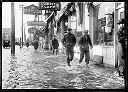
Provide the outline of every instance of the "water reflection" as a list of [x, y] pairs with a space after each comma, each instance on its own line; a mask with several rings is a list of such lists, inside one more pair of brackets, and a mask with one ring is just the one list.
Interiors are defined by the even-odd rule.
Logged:
[[[108, 88], [111, 82], [113, 85], [115, 89], [116, 87], [116, 80], [114, 81], [115, 80], [111, 77], [110, 73], [107, 75], [102, 76], [102, 75], [109, 71], [108, 70], [104, 71], [106, 70], [101, 67], [91, 67], [91, 69], [86, 68], [85, 66], [73, 65], [74, 66], [80, 66], [69, 70], [67, 69], [66, 59], [64, 56], [56, 57], [50, 57], [43, 54], [42, 52], [33, 50], [29, 52], [25, 51], [24, 51], [23, 55], [16, 56], [19, 58], [11, 58], [11, 59], [8, 65], [9, 65], [8, 70], [8, 77], [6, 81], [6, 83], [3, 88], [12, 89], [16, 89], [21, 88], [26, 89], [24, 88], [34, 89], [32, 88], [47, 89], [51, 89], [55, 88], [66, 89], [70, 88], [73, 89], [82, 89], [84, 88], [89, 89]], [[100, 70], [101, 70], [105, 72], [105, 73], [101, 74], [94, 73]], [[49, 51], [47, 54], [51, 55], [50, 54]], [[102, 73], [101, 71], [98, 73]], [[78, 61], [73, 61], [76, 62]], [[112, 88], [111, 86], [110, 88]], [[44, 62], [45, 61], [47, 62]], [[78, 72], [79, 71], [81, 72]]]

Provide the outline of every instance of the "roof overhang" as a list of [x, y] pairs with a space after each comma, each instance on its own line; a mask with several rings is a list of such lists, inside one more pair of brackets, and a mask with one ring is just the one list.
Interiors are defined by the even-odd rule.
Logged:
[[64, 8], [63, 8], [59, 11], [58, 12], [58, 13], [55, 18], [56, 21], [59, 21], [62, 16], [66, 11], [68, 7], [69, 4], [71, 4], [71, 2], [69, 2], [65, 4]]

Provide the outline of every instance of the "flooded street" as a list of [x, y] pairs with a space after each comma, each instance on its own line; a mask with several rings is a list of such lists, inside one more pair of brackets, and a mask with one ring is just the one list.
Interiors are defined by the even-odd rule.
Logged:
[[59, 88], [66, 89], [123, 89], [124, 87], [124, 80], [114, 75], [113, 74], [115, 70], [114, 69], [101, 66], [97, 65], [93, 62], [90, 62], [89, 67], [89, 68], [86, 66], [84, 62], [82, 62], [80, 66], [78, 63], [78, 60], [74, 58], [74, 59], [71, 63], [71, 67], [68, 67], [67, 64], [65, 55], [56, 55], [58, 56], [52, 55], [52, 51], [48, 51], [44, 52], [42, 48], [40, 48], [36, 51], [31, 47], [28, 48], [24, 47], [23, 49], [19, 49], [18, 45], [16, 48], [16, 56], [13, 60], [11, 57], [10, 53], [10, 49], [3, 49], [2, 54], [2, 89], [61, 89]]

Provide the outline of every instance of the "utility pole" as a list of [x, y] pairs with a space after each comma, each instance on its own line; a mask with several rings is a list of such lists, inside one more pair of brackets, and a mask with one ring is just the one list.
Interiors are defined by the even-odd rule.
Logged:
[[24, 42], [26, 45], [26, 39], [25, 28], [25, 23], [24, 25]]
[[22, 7], [20, 7], [22, 10], [22, 31], [21, 29], [22, 37], [22, 42], [21, 43], [23, 49], [23, 12], [24, 14], [23, 9], [24, 8], [23, 5], [19, 5]]
[[11, 55], [14, 56], [15, 56], [15, 20], [14, 7], [14, 2], [11, 2]]

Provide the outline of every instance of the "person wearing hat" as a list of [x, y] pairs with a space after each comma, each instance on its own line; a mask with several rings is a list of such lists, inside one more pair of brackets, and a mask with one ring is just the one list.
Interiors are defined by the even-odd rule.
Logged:
[[80, 56], [79, 65], [81, 63], [84, 57], [85, 54], [85, 62], [87, 66], [88, 66], [90, 58], [89, 53], [89, 44], [92, 50], [92, 48], [93, 48], [91, 40], [89, 35], [88, 34], [88, 30], [84, 30], [84, 33], [82, 37], [81, 35], [78, 45], [79, 43], [80, 49]]
[[59, 43], [55, 35], [54, 34], [52, 41], [52, 45], [53, 49], [52, 47], [53, 51], [53, 56], [55, 51], [56, 55], [57, 55], [58, 51]]
[[125, 68], [126, 54], [127, 49], [126, 46], [127, 48], [126, 42], [127, 40], [126, 35], [125, 31], [126, 33], [124, 26], [125, 21], [126, 20], [123, 19], [119, 20], [117, 24], [119, 24], [120, 27], [118, 31], [117, 32], [118, 43], [117, 44], [118, 50], [117, 48], [118, 52], [117, 57], [118, 57], [118, 61], [119, 65], [118, 63], [118, 69], [117, 70], [120, 77], [125, 77], [125, 71], [126, 73], [125, 69], [127, 68]]
[[74, 34], [71, 33], [71, 30], [73, 29], [68, 28], [67, 31], [67, 35], [66, 33], [62, 39], [62, 43], [63, 45], [66, 49], [67, 63], [69, 67], [70, 65], [70, 61], [72, 61], [74, 56], [74, 47], [76, 43], [76, 39]]

